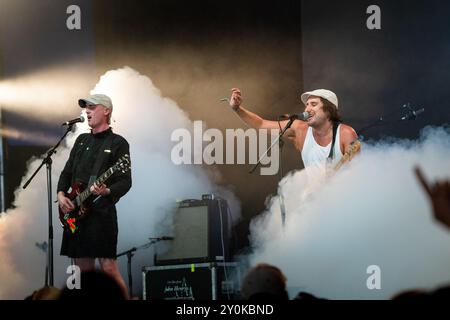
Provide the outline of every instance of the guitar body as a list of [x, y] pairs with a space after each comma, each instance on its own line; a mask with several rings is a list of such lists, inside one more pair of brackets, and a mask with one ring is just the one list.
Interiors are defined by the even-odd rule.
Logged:
[[59, 206], [59, 218], [62, 225], [65, 229], [73, 233], [78, 229], [78, 222], [87, 216], [89, 212], [88, 206], [88, 202], [85, 202], [78, 206], [75, 200], [76, 200], [77, 196], [84, 190], [85, 186], [82, 182], [75, 182], [71, 188], [71, 192], [65, 196], [71, 200], [75, 207], [73, 211], [66, 213], [63, 212]]

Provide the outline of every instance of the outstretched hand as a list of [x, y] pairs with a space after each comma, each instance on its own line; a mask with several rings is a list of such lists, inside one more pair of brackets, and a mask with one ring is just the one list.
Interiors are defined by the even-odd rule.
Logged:
[[428, 195], [432, 205], [434, 217], [440, 222], [450, 228], [450, 185], [449, 181], [436, 181], [435, 185], [430, 185], [426, 180], [420, 168], [419, 167], [415, 167], [414, 171], [423, 188]]

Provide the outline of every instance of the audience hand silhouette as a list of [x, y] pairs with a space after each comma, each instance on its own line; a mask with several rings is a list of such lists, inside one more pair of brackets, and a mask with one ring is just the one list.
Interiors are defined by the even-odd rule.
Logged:
[[449, 181], [436, 181], [433, 186], [428, 183], [419, 167], [415, 167], [415, 173], [419, 181], [429, 197], [430, 201], [432, 205], [434, 217], [440, 222], [449, 228], [450, 228], [450, 185]]

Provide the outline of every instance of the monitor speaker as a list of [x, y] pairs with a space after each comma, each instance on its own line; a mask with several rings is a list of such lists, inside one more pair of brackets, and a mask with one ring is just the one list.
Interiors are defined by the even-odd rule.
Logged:
[[169, 242], [169, 251], [158, 253], [158, 246], [155, 256], [155, 265], [160, 265], [190, 263], [221, 261], [228, 261], [229, 257], [229, 247], [230, 229], [228, 215], [228, 206], [226, 200], [220, 199], [205, 199], [201, 200], [186, 200], [181, 202], [174, 216], [173, 240]]

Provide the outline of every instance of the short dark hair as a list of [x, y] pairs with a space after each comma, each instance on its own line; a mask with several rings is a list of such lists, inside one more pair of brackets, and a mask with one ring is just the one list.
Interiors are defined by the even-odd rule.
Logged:
[[272, 265], [260, 263], [249, 270], [243, 279], [241, 285], [241, 292], [244, 299], [249, 300], [290, 300], [286, 288], [286, 278], [280, 269]]
[[319, 97], [323, 104], [323, 111], [327, 114], [329, 119], [333, 122], [342, 122], [342, 119], [339, 113], [338, 109], [334, 104], [327, 100], [321, 97]]

